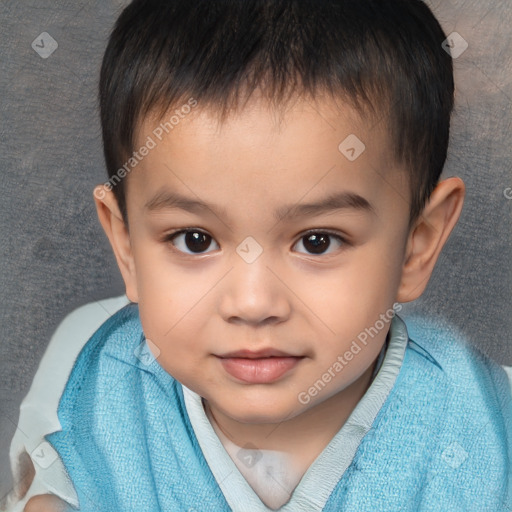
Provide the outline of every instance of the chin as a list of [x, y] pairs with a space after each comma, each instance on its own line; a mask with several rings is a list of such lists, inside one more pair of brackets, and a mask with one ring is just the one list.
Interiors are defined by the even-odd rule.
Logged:
[[284, 416], [281, 414], [272, 415], [264, 414], [255, 415], [257, 414], [252, 414], [250, 415], [242, 416], [238, 415], [232, 418], [241, 423], [251, 425], [261, 425], [278, 424], [280, 423], [291, 418]]
[[302, 412], [299, 407], [293, 407], [288, 404], [282, 404], [282, 406], [278, 403], [274, 402], [267, 406], [264, 404], [246, 403], [243, 409], [236, 404], [228, 409], [224, 409], [233, 420], [246, 424], [277, 424], [291, 419], [298, 415]]

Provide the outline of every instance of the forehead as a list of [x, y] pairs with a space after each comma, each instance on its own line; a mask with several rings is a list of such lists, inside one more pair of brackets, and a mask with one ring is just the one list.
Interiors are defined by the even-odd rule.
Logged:
[[216, 111], [198, 106], [194, 108], [175, 107], [163, 116], [149, 115], [141, 124], [137, 135], [135, 147], [140, 148], [150, 141], [151, 149], [131, 175], [127, 185], [127, 201], [134, 197], [145, 198], [145, 206], [170, 191], [180, 191], [182, 196], [201, 198], [222, 208], [225, 215], [229, 214], [230, 207], [268, 207], [269, 212], [283, 212], [283, 205], [316, 199], [337, 192], [349, 192], [365, 198], [379, 209], [385, 207], [385, 199], [392, 200], [397, 195], [407, 202], [407, 184], [403, 174], [393, 162], [391, 144], [384, 122], [360, 114], [353, 106], [328, 99], [297, 99], [282, 109], [277, 109], [259, 97], [244, 105], [243, 109], [231, 112], [222, 122]]

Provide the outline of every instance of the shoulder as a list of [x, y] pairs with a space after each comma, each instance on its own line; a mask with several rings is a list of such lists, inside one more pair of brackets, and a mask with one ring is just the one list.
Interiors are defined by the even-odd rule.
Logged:
[[[155, 360], [146, 342], [140, 321], [137, 304], [121, 301], [116, 305], [121, 306], [97, 327], [84, 343], [73, 361], [72, 368], [68, 370], [64, 388], [59, 390], [59, 401], [57, 407], [60, 431], [67, 431], [91, 426], [90, 418], [101, 413], [106, 418], [112, 418], [113, 403], [117, 400], [123, 401], [129, 393], [132, 397], [138, 397], [137, 388], [144, 374], [158, 373], [159, 364], [152, 365]], [[86, 310], [76, 312], [73, 318], [69, 319], [69, 323], [76, 326], [80, 322], [90, 313]]]
[[471, 343], [467, 337], [460, 329], [440, 318], [428, 318], [417, 316], [412, 316], [405, 319], [412, 350], [427, 352], [441, 369], [451, 385], [460, 388], [478, 390], [492, 394], [496, 393], [507, 396], [511, 396], [511, 368], [502, 366], [482, 352], [478, 347]]
[[140, 321], [137, 304], [128, 303], [100, 325], [88, 340], [76, 358], [59, 401], [58, 408], [59, 419], [63, 429], [71, 428], [71, 424], [79, 425], [81, 421], [99, 412], [111, 416], [112, 403], [116, 398], [121, 399], [128, 393], [137, 397], [135, 384], [144, 372], [151, 373], [158, 365], [151, 366], [155, 360], [147, 346]]
[[[125, 295], [90, 303], [73, 310], [63, 319], [53, 335], [41, 360], [29, 390], [21, 404], [17, 430], [11, 442], [10, 451], [10, 459], [13, 476], [16, 487], [7, 500], [8, 510], [23, 510], [24, 505], [29, 498], [37, 494], [52, 492], [73, 504], [76, 497], [67, 480], [64, 468], [56, 460], [47, 471], [38, 461], [37, 457], [43, 455], [53, 458], [51, 447], [45, 442], [45, 436], [61, 429], [58, 413], [58, 406], [76, 360], [93, 334], [112, 317], [130, 303]], [[24, 497], [19, 495], [22, 488], [28, 489]], [[24, 475], [30, 475], [31, 481], [25, 481]]]
[[56, 426], [53, 415], [74, 363], [80, 353], [90, 338], [108, 319], [113, 317], [118, 311], [130, 303], [125, 296], [90, 303], [82, 306], [68, 314], [59, 325], [51, 339], [38, 367], [29, 392], [21, 404], [21, 411], [37, 408], [44, 416], [43, 422], [49, 427]]
[[[472, 344], [460, 330], [439, 318], [428, 319], [415, 316], [405, 320], [410, 339], [408, 352], [410, 369], [407, 374], [406, 387], [421, 389], [418, 393], [410, 391], [418, 402], [427, 401], [422, 405], [421, 416], [424, 420], [423, 408], [430, 400], [436, 403], [435, 412], [432, 416], [431, 428], [435, 431], [436, 447], [431, 450], [431, 472], [450, 481], [449, 491], [470, 505], [471, 499], [463, 494], [474, 485], [476, 477], [485, 479], [486, 484], [479, 490], [482, 502], [503, 502], [511, 498], [512, 471], [509, 464], [512, 459], [512, 395], [509, 376], [505, 369]], [[426, 373], [418, 375], [413, 372], [424, 368]], [[417, 379], [426, 378], [427, 382], [421, 382]]]
[[[174, 446], [170, 439], [170, 432], [175, 436], [188, 436], [180, 400], [181, 389], [176, 380], [159, 365], [145, 338], [136, 304], [127, 304], [104, 322], [89, 339], [76, 359], [58, 405], [59, 430], [47, 435], [47, 439], [67, 469], [70, 481], [74, 483], [81, 505], [91, 500], [89, 490], [94, 489], [94, 502], [114, 504], [118, 498], [111, 482], [120, 482], [128, 487], [133, 483], [132, 489], [150, 489], [154, 478], [153, 461], [172, 460]], [[100, 472], [103, 478], [102, 483], [96, 480]], [[110, 507], [119, 510], [125, 509], [122, 505]]]
[[386, 402], [379, 413], [372, 436], [368, 437], [369, 448], [363, 448], [362, 453], [379, 453], [379, 464], [386, 469], [387, 481], [392, 482], [391, 474], [396, 475], [397, 486], [405, 475], [411, 482], [411, 494], [414, 498], [414, 510], [503, 510], [503, 504], [512, 502], [512, 396], [507, 374], [503, 368], [470, 343], [468, 339], [460, 330], [442, 319], [409, 316], [404, 319], [408, 336], [407, 348], [395, 383]]

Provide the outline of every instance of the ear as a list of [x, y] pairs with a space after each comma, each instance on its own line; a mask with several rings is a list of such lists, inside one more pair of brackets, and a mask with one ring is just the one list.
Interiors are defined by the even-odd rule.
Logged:
[[422, 213], [410, 230], [407, 243], [401, 281], [397, 297], [397, 302], [410, 302], [421, 296], [425, 289], [431, 276], [436, 262], [442, 249], [459, 218], [463, 205], [465, 193], [465, 186], [460, 178], [454, 177], [440, 182], [432, 193]]
[[120, 212], [117, 201], [110, 187], [103, 185], [99, 185], [94, 190], [94, 198], [99, 220], [109, 240], [113, 250], [125, 284], [127, 298], [132, 302], [138, 302], [137, 284], [134, 260], [131, 245], [129, 232]]

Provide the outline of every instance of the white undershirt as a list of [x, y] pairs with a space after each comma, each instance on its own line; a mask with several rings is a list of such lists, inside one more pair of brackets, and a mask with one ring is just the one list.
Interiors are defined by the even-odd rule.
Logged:
[[289, 501], [294, 490], [303, 476], [303, 471], [295, 465], [293, 460], [287, 453], [278, 451], [257, 449], [252, 447], [240, 447], [227, 438], [215, 421], [209, 409], [205, 408], [207, 416], [215, 432], [221, 441], [223, 446], [245, 479], [264, 504], [271, 509], [276, 510]]

